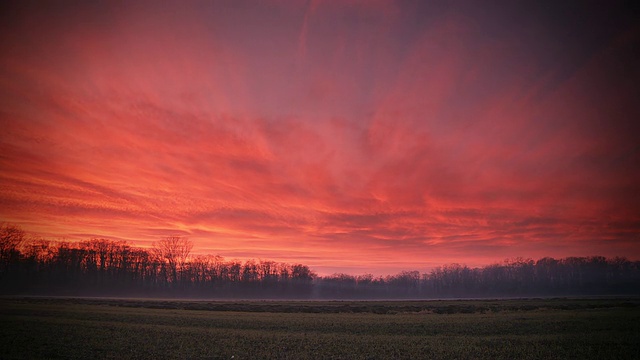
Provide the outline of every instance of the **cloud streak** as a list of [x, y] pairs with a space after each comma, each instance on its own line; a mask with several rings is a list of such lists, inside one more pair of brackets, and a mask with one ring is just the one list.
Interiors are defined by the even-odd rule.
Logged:
[[[567, 8], [521, 9], [513, 5], [491, 13], [472, 4], [445, 7], [427, 6], [397, 2], [311, 3], [305, 8], [289, 2], [230, 2], [144, 8], [135, 4], [86, 5], [72, 9], [54, 5], [35, 9], [14, 4], [10, 9], [15, 16], [3, 26], [0, 77], [0, 219], [18, 224], [35, 235], [74, 240], [109, 236], [145, 246], [169, 234], [185, 235], [195, 242], [195, 251], [233, 257], [305, 262], [322, 273], [337, 271], [385, 273], [411, 268], [422, 270], [448, 262], [480, 265], [516, 256], [623, 255], [640, 258], [640, 183], [638, 134], [637, 57], [632, 51], [640, 39], [640, 32], [620, 6], [607, 13], [619, 20], [612, 24], [587, 6], [577, 9], [575, 22], [559, 23], [555, 17]], [[591, 24], [592, 38], [566, 43]]]

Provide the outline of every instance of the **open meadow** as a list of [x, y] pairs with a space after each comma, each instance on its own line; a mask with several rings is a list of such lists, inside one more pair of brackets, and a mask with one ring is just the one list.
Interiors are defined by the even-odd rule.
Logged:
[[528, 299], [504, 300], [380, 301], [210, 301], [74, 298], [1, 298], [0, 303], [0, 359], [44, 358], [49, 359], [147, 359], [170, 358], [193, 359], [397, 359], [435, 358], [480, 359], [640, 359], [640, 299]]

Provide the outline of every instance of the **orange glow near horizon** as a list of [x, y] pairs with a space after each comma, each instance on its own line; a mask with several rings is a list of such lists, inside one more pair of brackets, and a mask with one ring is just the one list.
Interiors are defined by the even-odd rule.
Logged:
[[475, 3], [446, 7], [394, 1], [230, 2], [195, 2], [183, 7], [153, 4], [110, 3], [32, 7], [14, 4], [0, 34], [0, 221], [17, 224], [34, 236], [75, 241], [98, 237], [124, 240], [133, 245], [147, 247], [164, 236], [179, 235], [193, 240], [195, 253], [304, 263], [322, 275], [335, 272], [389, 274], [404, 270], [421, 270], [452, 262], [478, 266], [520, 256], [530, 258], [600, 255], [640, 258], [640, 179], [638, 58], [634, 51], [640, 41], [640, 27], [615, 7], [569, 9], [574, 21], [563, 22], [558, 15], [569, 8], [518, 8], [517, 4], [486, 9]]

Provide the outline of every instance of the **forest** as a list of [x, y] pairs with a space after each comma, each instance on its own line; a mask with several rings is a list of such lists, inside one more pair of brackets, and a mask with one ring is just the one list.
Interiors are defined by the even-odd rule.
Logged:
[[161, 239], [150, 248], [134, 247], [125, 242], [106, 239], [94, 239], [78, 242], [54, 241], [30, 237], [18, 226], [3, 224], [0, 228], [0, 294], [7, 295], [111, 296], [132, 297], [221, 298], [348, 299], [420, 299], [555, 296], [640, 295], [640, 262], [621, 257], [607, 258], [601, 256], [533, 259], [518, 258], [477, 268], [454, 264], [437, 267], [426, 273], [407, 271], [385, 276], [337, 274], [320, 277], [305, 264], [289, 264], [266, 260], [228, 260], [216, 255], [191, 255], [192, 244], [187, 238], [171, 236]]

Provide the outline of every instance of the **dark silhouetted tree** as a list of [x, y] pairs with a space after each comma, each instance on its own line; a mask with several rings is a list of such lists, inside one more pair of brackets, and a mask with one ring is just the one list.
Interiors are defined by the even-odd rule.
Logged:
[[25, 232], [20, 228], [16, 226], [7, 224], [2, 224], [0, 227], [0, 278], [4, 276], [18, 261], [20, 258], [20, 246], [22, 245], [26, 238]]
[[177, 285], [180, 279], [179, 275], [181, 275], [193, 246], [192, 242], [185, 238], [177, 236], [170, 236], [161, 240], [154, 244], [153, 251], [157, 259], [164, 264], [169, 280], [172, 284]]

